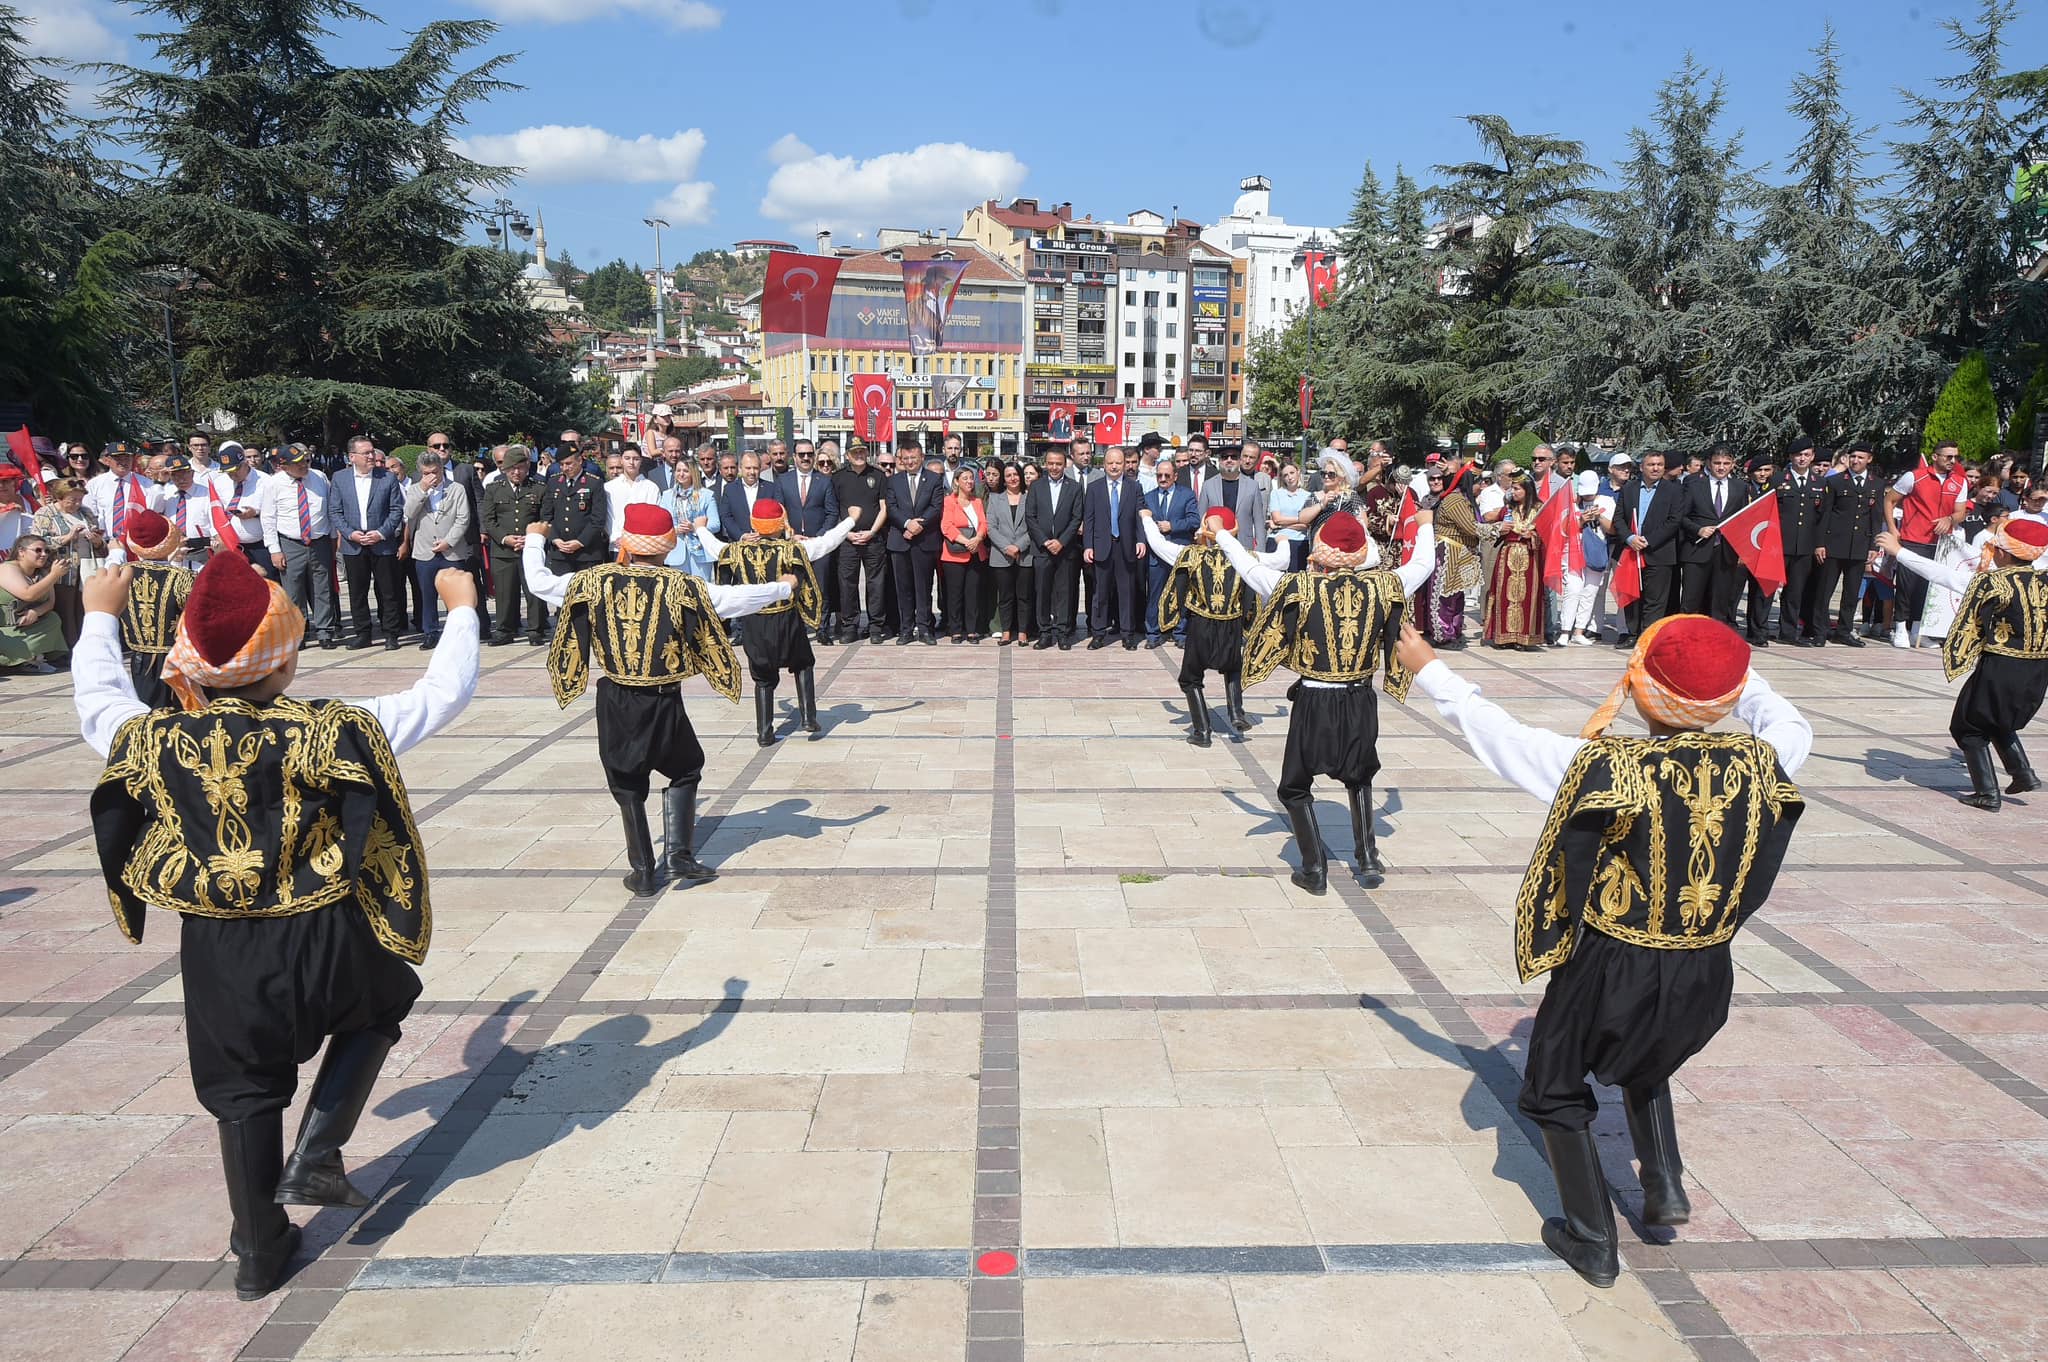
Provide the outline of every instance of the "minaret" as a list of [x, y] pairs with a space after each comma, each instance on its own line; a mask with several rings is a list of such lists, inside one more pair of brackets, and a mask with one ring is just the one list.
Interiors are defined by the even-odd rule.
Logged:
[[543, 272], [547, 269], [547, 262], [545, 236], [544, 217], [537, 213], [536, 218], [535, 244], [536, 248], [536, 263]]

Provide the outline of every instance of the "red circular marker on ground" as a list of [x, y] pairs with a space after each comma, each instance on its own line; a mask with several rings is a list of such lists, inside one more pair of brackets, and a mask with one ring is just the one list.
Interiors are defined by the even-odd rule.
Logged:
[[989, 1251], [979, 1256], [976, 1261], [976, 1268], [982, 1275], [997, 1276], [1005, 1276], [1013, 1274], [1018, 1269], [1018, 1260], [1015, 1255], [1005, 1251]]

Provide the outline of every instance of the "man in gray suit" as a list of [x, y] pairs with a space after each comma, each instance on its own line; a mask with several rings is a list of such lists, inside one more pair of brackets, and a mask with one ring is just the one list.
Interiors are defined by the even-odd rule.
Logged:
[[1254, 479], [1242, 476], [1241, 450], [1227, 447], [1221, 455], [1219, 476], [1204, 482], [1197, 496], [1198, 523], [1205, 520], [1209, 511], [1221, 507], [1231, 508], [1237, 519], [1236, 537], [1244, 547], [1254, 553], [1261, 552], [1268, 513], [1267, 498]]

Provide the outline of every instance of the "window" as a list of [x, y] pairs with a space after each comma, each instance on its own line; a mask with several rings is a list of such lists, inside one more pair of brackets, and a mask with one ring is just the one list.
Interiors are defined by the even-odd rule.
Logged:
[[1178, 270], [1169, 270], [1167, 273], [1167, 282], [1170, 284], [1177, 284], [1178, 280]]
[[1244, 315], [1243, 303], [1239, 301], [1232, 304], [1232, 316], [1240, 318]]
[[1192, 282], [1197, 287], [1207, 287], [1220, 288], [1227, 287], [1226, 272], [1220, 269], [1194, 269], [1192, 273]]
[[1126, 290], [1124, 294], [1124, 305], [1128, 307], [1135, 307], [1137, 304], [1137, 294], [1135, 290]]
[[1060, 290], [1057, 285], [1045, 284], [1034, 285], [1034, 300], [1040, 302], [1057, 302], [1060, 298]]
[[1173, 339], [1177, 338], [1177, 323], [1169, 321], [1165, 325], [1165, 335], [1167, 339]]
[[1143, 396], [1146, 398], [1153, 398], [1157, 396], [1156, 385], [1153, 381], [1148, 379], [1143, 382]]
[[1123, 361], [1125, 367], [1129, 368], [1133, 368], [1137, 367], [1137, 358], [1135, 352], [1124, 352]]
[[1144, 306], [1156, 309], [1159, 305], [1159, 292], [1155, 290], [1147, 290], [1144, 295]]
[[1158, 367], [1158, 357], [1156, 351], [1146, 351], [1144, 354], [1144, 362], [1143, 367], [1148, 370], [1154, 369]]
[[1155, 269], [1148, 269], [1146, 272], [1146, 278], [1149, 280], [1157, 280], [1159, 271]]
[[1230, 376], [1234, 378], [1241, 375], [1241, 363], [1237, 361], [1231, 361], [1230, 366]]
[[1177, 291], [1176, 293], [1168, 293], [1166, 306], [1170, 309], [1178, 309], [1179, 304]]
[[1279, 298], [1269, 296], [1268, 300], [1269, 306], [1269, 313], [1277, 313], [1279, 304]]
[[1100, 320], [1082, 320], [1077, 322], [1077, 334], [1081, 336], [1091, 336], [1099, 338], [1105, 335], [1105, 323]]
[[1124, 335], [1127, 337], [1135, 337], [1137, 333], [1136, 328], [1136, 322], [1133, 320], [1126, 320], [1124, 326]]
[[1124, 270], [1124, 278], [1125, 282], [1136, 282], [1137, 278], [1137, 272], [1135, 268], [1128, 268]]
[[1174, 369], [1177, 365], [1178, 356], [1175, 352], [1169, 351], [1165, 355], [1165, 367], [1168, 369]]
[[1131, 398], [1135, 396], [1135, 385], [1127, 381], [1124, 385], [1124, 390], [1123, 395], [1127, 398]]
[[1245, 282], [1245, 271], [1238, 270], [1232, 272], [1232, 286], [1239, 289], [1243, 289]]
[[1176, 385], [1170, 382], [1164, 385], [1164, 396], [1168, 399], [1173, 399], [1176, 395]]
[[1229, 393], [1229, 402], [1233, 405], [1239, 405], [1241, 400], [1240, 390], [1233, 387]]
[[1101, 305], [1106, 303], [1107, 295], [1107, 290], [1099, 286], [1082, 286], [1079, 291], [1079, 301], [1083, 304], [1090, 304]]
[[1243, 333], [1240, 331], [1231, 331], [1229, 344], [1233, 347], [1242, 347], [1243, 343]]

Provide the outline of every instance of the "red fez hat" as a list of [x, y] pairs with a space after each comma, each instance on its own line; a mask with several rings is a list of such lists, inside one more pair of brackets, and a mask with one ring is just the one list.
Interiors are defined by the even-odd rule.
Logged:
[[1364, 547], [1366, 536], [1364, 527], [1354, 514], [1347, 512], [1336, 512], [1327, 518], [1318, 532], [1318, 539], [1331, 548], [1344, 553], [1356, 553]]
[[217, 667], [230, 663], [256, 633], [267, 614], [271, 600], [269, 583], [252, 567], [243, 553], [229, 552], [213, 555], [194, 579], [180, 622], [187, 637], [205, 661]]
[[754, 503], [750, 518], [753, 530], [758, 533], [766, 535], [778, 532], [784, 527], [786, 520], [784, 509], [780, 503], [766, 496], [761, 496]]
[[145, 509], [139, 509], [127, 515], [125, 523], [125, 537], [138, 548], [151, 548], [161, 543], [171, 532], [170, 522], [160, 513]]
[[10, 464], [0, 464], [0, 482], [21, 481], [24, 476], [23, 470]]
[[626, 533], [645, 536], [657, 537], [670, 533], [675, 527], [673, 516], [667, 509], [652, 503], [635, 503], [626, 506], [623, 521], [623, 529]]
[[2006, 520], [2001, 531], [2007, 538], [2035, 548], [2048, 550], [2048, 523], [2016, 516]]
[[1223, 532], [1234, 533], [1237, 528], [1237, 519], [1233, 511], [1229, 508], [1220, 506], [1210, 509], [1205, 516], [1205, 522], [1212, 520], [1220, 522]]
[[1751, 661], [1751, 646], [1731, 627], [1707, 616], [1687, 615], [1670, 618], [1654, 637], [1642, 660], [1643, 669], [1661, 685], [1683, 699], [1703, 701], [1726, 695], [1744, 685]]

